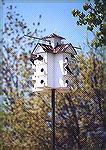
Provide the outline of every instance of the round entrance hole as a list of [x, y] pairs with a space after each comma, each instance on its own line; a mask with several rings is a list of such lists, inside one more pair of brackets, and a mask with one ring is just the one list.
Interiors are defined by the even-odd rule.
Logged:
[[66, 81], [67, 85], [69, 82], [67, 79]]
[[40, 83], [43, 84], [44, 80], [41, 80]]
[[45, 70], [42, 68], [41, 71], [42, 72]]

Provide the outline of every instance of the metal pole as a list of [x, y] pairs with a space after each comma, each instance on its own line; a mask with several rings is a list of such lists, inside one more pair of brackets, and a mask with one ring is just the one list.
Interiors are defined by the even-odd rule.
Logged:
[[55, 150], [55, 89], [52, 89], [52, 97], [51, 95], [52, 99], [52, 150]]

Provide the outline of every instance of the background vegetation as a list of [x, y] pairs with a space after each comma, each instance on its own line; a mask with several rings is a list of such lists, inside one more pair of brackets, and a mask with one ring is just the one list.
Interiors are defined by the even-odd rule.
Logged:
[[[11, 6], [7, 8], [7, 17], [6, 15], [7, 22], [3, 26], [3, 31], [2, 72], [2, 96], [3, 98], [0, 111], [0, 133], [2, 138], [0, 142], [1, 150], [19, 150], [23, 149], [28, 150], [51, 150], [52, 144], [52, 132], [51, 99], [51, 91], [45, 92], [43, 94], [35, 93], [31, 93], [31, 87], [33, 84], [31, 80], [31, 76], [33, 72], [31, 68], [30, 57], [30, 51], [36, 44], [33, 38], [23, 36], [25, 35], [34, 36], [34, 35], [38, 36], [40, 34], [37, 29], [38, 25], [39, 27], [41, 22], [33, 23], [35, 27], [35, 31], [30, 31], [25, 21], [20, 14], [17, 13], [16, 9]], [[105, 1], [95, 0], [93, 4], [89, 3], [84, 3], [83, 7], [84, 11], [82, 12], [74, 9], [72, 12], [73, 16], [78, 18], [77, 25], [86, 25], [88, 32], [93, 32], [94, 36], [94, 41], [88, 41], [87, 39], [88, 51], [85, 56], [81, 51], [76, 58], [77, 64], [71, 68], [72, 74], [69, 75], [72, 79], [73, 83], [70, 87], [69, 93], [62, 93], [57, 90], [56, 93], [56, 150], [91, 150], [93, 149], [98, 150], [105, 149], [106, 140], [106, 134], [105, 130], [106, 124], [105, 120], [106, 116], [106, 107], [104, 93], [105, 92], [104, 83], [105, 79], [103, 75], [103, 69], [105, 64], [103, 62], [103, 49], [106, 43], [105, 39], [105, 35], [106, 25], [104, 19], [104, 11]], [[77, 75], [73, 73], [75, 69], [77, 71]], [[40, 19], [43, 16], [39, 15]]]

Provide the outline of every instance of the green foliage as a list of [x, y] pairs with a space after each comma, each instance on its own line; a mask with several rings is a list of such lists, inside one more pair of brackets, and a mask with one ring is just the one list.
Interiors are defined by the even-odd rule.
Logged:
[[[105, 89], [104, 83], [105, 79], [105, 62], [103, 62], [105, 55], [106, 36], [106, 25], [105, 20], [106, 20], [105, 16], [106, 16], [105, 11], [106, 1], [102, 0], [95, 0], [92, 2], [89, 0], [89, 1], [83, 4], [83, 12], [80, 11], [75, 9], [71, 11], [74, 17], [78, 17], [77, 25], [85, 25], [88, 31], [92, 32], [94, 36], [94, 38], [93, 40], [89, 42], [87, 38], [87, 46], [89, 46], [90, 51], [89, 55], [90, 54], [86, 63], [84, 63], [86, 65], [82, 65], [85, 61], [84, 57], [83, 59], [84, 60], [80, 62], [81, 64], [80, 63], [81, 68], [83, 66], [83, 69], [80, 68], [81, 73], [82, 71], [81, 80], [84, 79], [83, 83], [85, 84], [84, 89], [86, 86], [87, 90], [87, 93], [91, 94], [93, 97], [97, 96], [98, 104], [100, 110], [101, 116], [100, 114], [100, 118], [102, 121], [102, 125], [104, 128], [105, 130], [106, 126], [105, 120], [106, 116], [105, 113], [106, 109], [105, 105], [105, 101], [104, 102], [101, 100], [105, 100]], [[103, 142], [103, 147], [101, 148], [105, 149], [105, 145], [106, 141], [104, 139]], [[95, 114], [95, 110], [93, 110], [94, 112]], [[95, 105], [95, 100], [94, 103]], [[103, 55], [104, 53], [104, 56]]]
[[96, 48], [103, 45], [106, 45], [106, 30], [105, 15], [105, 8], [106, 4], [105, 0], [93, 0], [95, 1], [91, 3], [90, 1], [83, 4], [83, 9], [84, 11], [82, 12], [78, 10], [74, 9], [73, 11], [72, 9], [72, 13], [74, 17], [78, 17], [77, 25], [86, 25], [87, 29], [88, 30], [92, 32], [93, 32], [95, 40], [93, 43], [94, 47]]

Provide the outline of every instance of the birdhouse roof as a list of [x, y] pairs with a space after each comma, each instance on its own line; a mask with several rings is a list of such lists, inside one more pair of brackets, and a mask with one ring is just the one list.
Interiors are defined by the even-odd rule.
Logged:
[[53, 47], [50, 45], [38, 43], [43, 49], [43, 50], [47, 52], [51, 52], [52, 54], [53, 50]]
[[71, 43], [67, 44], [62, 44], [58, 45], [54, 48], [54, 52], [57, 53], [62, 52], [66, 52], [67, 48], [69, 48], [71, 50], [69, 51], [75, 54], [77, 54], [76, 50], [74, 48]]
[[51, 38], [55, 38], [64, 39], [66, 39], [54, 33], [48, 36], [45, 36], [44, 39]]
[[70, 50], [68, 52], [72, 53], [76, 55], [77, 53], [75, 49], [74, 48], [71, 43], [67, 44], [62, 44], [58, 45], [54, 48], [50, 45], [39, 43], [35, 46], [35, 47], [33, 51], [32, 50], [32, 54], [35, 50], [36, 52], [37, 47], [40, 46], [41, 46], [44, 51], [50, 53], [54, 53], [54, 54], [62, 52], [67, 52], [67, 48], [68, 49]]

